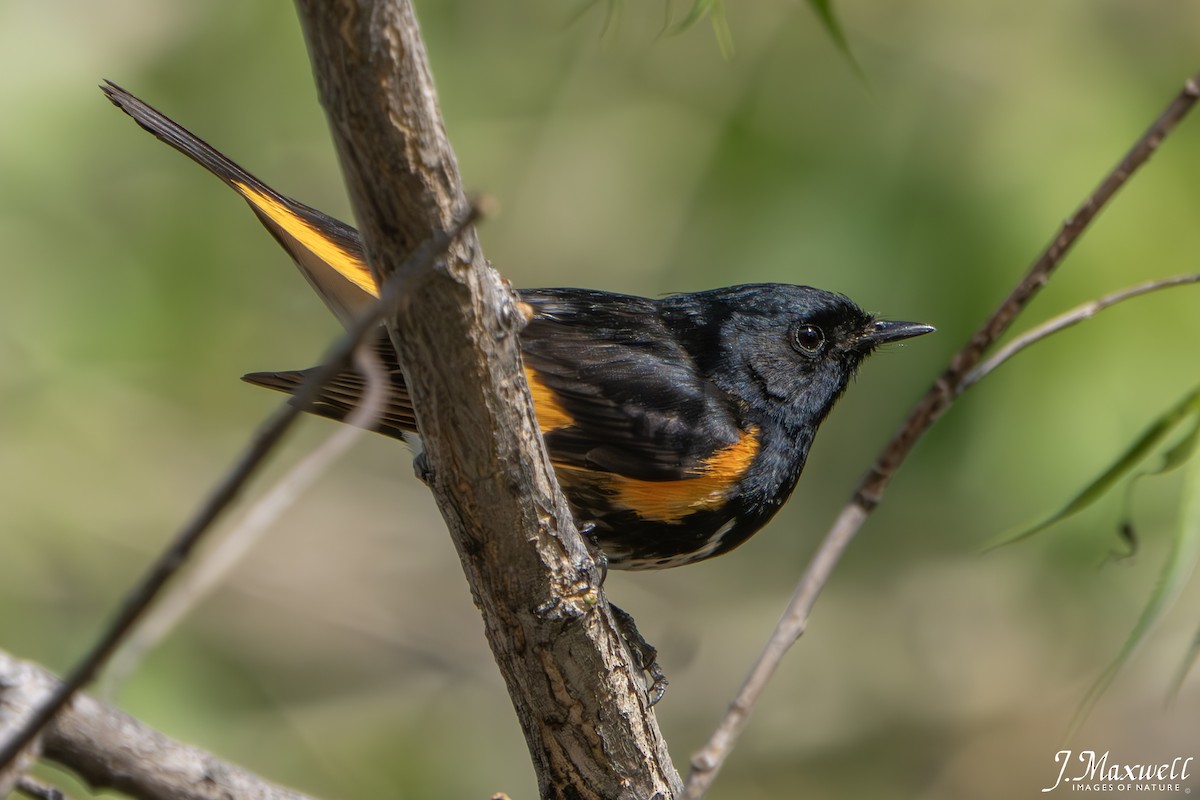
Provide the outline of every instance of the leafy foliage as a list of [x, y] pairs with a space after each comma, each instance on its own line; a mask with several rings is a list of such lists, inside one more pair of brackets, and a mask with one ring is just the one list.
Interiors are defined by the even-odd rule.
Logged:
[[[1161, 474], [1174, 470], [1188, 460], [1194, 452], [1197, 438], [1200, 433], [1200, 388], [1198, 388], [1154, 421], [1130, 447], [1100, 475], [1077, 494], [1063, 507], [1040, 521], [1004, 536], [986, 547], [990, 550], [1029, 538], [1089, 507], [1115, 487], [1124, 478], [1131, 477], [1131, 481], [1149, 475]], [[1191, 421], [1192, 427], [1186, 436], [1164, 453], [1163, 463], [1154, 469], [1136, 473], [1137, 467], [1162, 445], [1166, 439], [1184, 423]]]
[[[1117, 654], [1084, 696], [1071, 724], [1072, 732], [1084, 720], [1153, 626], [1172, 605], [1190, 578], [1200, 557], [1200, 465], [1193, 460], [1200, 442], [1200, 387], [1197, 387], [1152, 423], [1117, 460], [1058, 511], [992, 545], [996, 547], [1026, 539], [1083, 510], [1112, 490], [1122, 479], [1129, 478], [1121, 530], [1132, 551], [1136, 541], [1131, 515], [1132, 488], [1143, 477], [1169, 473], [1190, 462], [1176, 533], [1151, 593], [1136, 623]], [[1200, 637], [1195, 638], [1175, 680], [1176, 691], [1200, 653]], [[1161, 449], [1163, 454], [1157, 466], [1139, 471], [1139, 466]], [[1182, 429], [1186, 432], [1164, 451], [1161, 446]]]
[[[683, 18], [674, 23], [674, 7], [671, 0], [664, 0], [665, 14], [664, 35], [674, 35], [688, 30], [705, 18], [709, 19], [721, 53], [727, 59], [732, 58], [735, 52], [733, 37], [726, 13], [724, 0], [695, 0]], [[853, 55], [843, 28], [834, 10], [832, 0], [808, 0], [820, 23], [836, 46], [842, 53], [858, 75], [862, 78], [863, 72]], [[603, 2], [606, 9], [604, 33], [613, 29], [620, 12], [621, 0], [586, 0], [576, 13], [577, 18], [587, 12], [590, 8]]]
[[[723, 56], [728, 59], [734, 55], [734, 46], [731, 32], [725, 12], [723, 0], [695, 0], [687, 15], [677, 23], [670, 25], [670, 16], [668, 16], [668, 26], [665, 32], [669, 35], [674, 35], [690, 28], [706, 16], [710, 19], [718, 44]], [[668, 2], [668, 14], [670, 14], [670, 6]]]

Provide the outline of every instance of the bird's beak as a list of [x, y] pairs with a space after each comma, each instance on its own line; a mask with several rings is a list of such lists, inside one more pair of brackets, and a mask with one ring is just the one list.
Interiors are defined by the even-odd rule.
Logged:
[[935, 331], [934, 327], [927, 324], [911, 322], [876, 320], [869, 324], [861, 333], [857, 340], [857, 345], [861, 348], [873, 348], [886, 343], [898, 341], [922, 335]]

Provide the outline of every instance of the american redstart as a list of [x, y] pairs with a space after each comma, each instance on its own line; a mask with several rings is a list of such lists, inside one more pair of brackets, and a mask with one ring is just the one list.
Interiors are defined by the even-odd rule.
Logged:
[[[740, 545], [767, 523], [794, 490], [816, 432], [865, 357], [878, 346], [931, 332], [929, 324], [877, 320], [843, 295], [800, 285], [750, 284], [654, 299], [591, 290], [564, 288], [519, 291], [519, 308], [527, 322], [519, 335], [525, 368], [541, 431], [561, 485], [580, 524], [587, 527], [612, 568], [665, 569], [723, 554]], [[154, 135], [200, 164], [241, 195], [343, 324], [378, 293], [358, 235], [352, 227], [272, 190], [195, 135], [111, 82], [101, 87], [110, 100]], [[385, 336], [375, 345], [388, 370], [392, 390], [377, 430], [396, 439], [417, 433], [414, 413], [395, 352]], [[312, 412], [341, 421], [364, 393], [364, 377], [349, 369], [325, 387]], [[246, 374], [249, 383], [293, 394], [304, 380], [305, 370]]]

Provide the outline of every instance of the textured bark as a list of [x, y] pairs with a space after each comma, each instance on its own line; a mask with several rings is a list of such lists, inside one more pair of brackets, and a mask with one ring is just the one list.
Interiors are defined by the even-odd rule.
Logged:
[[406, 374], [426, 450], [424, 474], [445, 518], [527, 740], [543, 798], [668, 798], [681, 786], [642, 688], [600, 590], [596, 568], [576, 531], [538, 433], [515, 338], [522, 322], [507, 284], [486, 263], [472, 230], [434, 268], [408, 274], [393, 274], [407, 255], [437, 230], [448, 228], [468, 209], [455, 159], [441, 120], [428, 63], [411, 4], [393, 0], [297, 0], [322, 102], [326, 109], [372, 268], [385, 278], [405, 282], [399, 312], [388, 324]]

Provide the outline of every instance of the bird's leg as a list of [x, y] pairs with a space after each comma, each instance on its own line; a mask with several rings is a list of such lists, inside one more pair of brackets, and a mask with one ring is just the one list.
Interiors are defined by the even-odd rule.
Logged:
[[599, 588], [603, 588], [608, 572], [608, 559], [600, 545], [596, 533], [597, 526], [595, 522], [578, 522], [577, 525], [579, 533], [590, 546], [590, 553], [599, 571]]
[[648, 700], [651, 707], [657, 704], [665, 694], [668, 681], [657, 660], [657, 651], [640, 633], [632, 616], [617, 606], [610, 603], [610, 607], [622, 636], [640, 670], [651, 678], [651, 684], [647, 689]]
[[417, 478], [427, 486], [432, 487], [435, 476], [435, 470], [429, 461], [425, 450], [423, 448], [415, 454], [413, 462], [414, 472]]
[[[651, 683], [647, 691], [650, 706], [657, 704], [665, 694], [666, 687], [669, 683], [657, 660], [657, 650], [640, 633], [632, 616], [627, 612], [610, 602], [609, 606], [612, 611], [622, 638], [634, 659], [639, 669], [650, 677]], [[578, 526], [579, 532], [591, 546], [592, 556], [600, 571], [599, 585], [602, 589], [608, 574], [608, 559], [602, 548], [596, 535], [597, 525], [593, 522], [580, 522]]]

